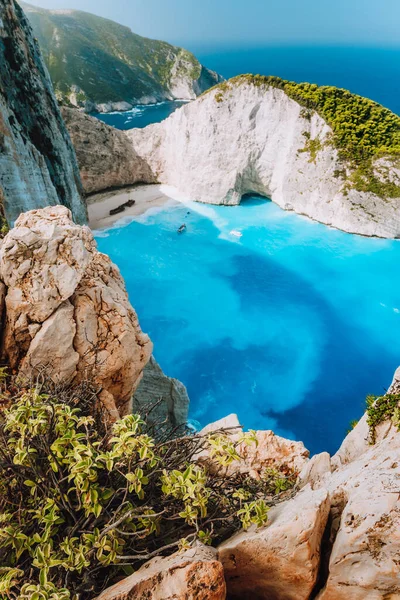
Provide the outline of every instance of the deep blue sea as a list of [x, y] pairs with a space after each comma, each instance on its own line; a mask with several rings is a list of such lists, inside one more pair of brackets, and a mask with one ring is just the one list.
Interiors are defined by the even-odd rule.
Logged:
[[272, 75], [298, 82], [309, 82], [321, 85], [331, 85], [344, 88], [377, 101], [400, 115], [400, 43], [398, 48], [339, 47], [313, 46], [270, 46], [262, 48], [214, 48], [194, 47], [188, 48], [195, 52], [200, 61], [208, 67], [222, 74], [226, 79], [242, 73], [256, 73], [264, 75]]
[[[400, 261], [400, 242], [365, 238], [343, 233], [281, 209], [269, 201], [252, 198], [235, 207], [214, 207], [193, 203], [169, 207], [143, 216], [123, 227], [116, 227], [98, 235], [98, 244], [120, 267], [143, 330], [149, 333], [154, 343], [154, 354], [166, 373], [186, 383], [191, 400], [190, 417], [202, 425], [235, 411], [246, 428], [271, 428], [279, 434], [302, 440], [311, 451], [335, 451], [342, 441], [351, 420], [362, 416], [366, 394], [383, 394], [400, 360], [400, 286], [398, 272]], [[177, 228], [183, 223], [187, 223], [187, 232], [178, 235]], [[240, 239], [231, 234], [232, 229], [242, 232]]]

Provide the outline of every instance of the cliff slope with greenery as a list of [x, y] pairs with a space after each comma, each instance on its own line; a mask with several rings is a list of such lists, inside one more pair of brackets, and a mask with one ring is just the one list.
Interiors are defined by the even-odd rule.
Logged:
[[[217, 86], [216, 101], [222, 102], [226, 91], [244, 83], [249, 83], [258, 87], [272, 87], [283, 90], [289, 97], [304, 107], [302, 116], [309, 119], [315, 110], [333, 130], [332, 144], [337, 150], [344, 163], [352, 167], [352, 172], [348, 180], [348, 185], [360, 191], [371, 192], [382, 197], [400, 197], [400, 188], [391, 176], [387, 177], [388, 164], [375, 164], [376, 159], [383, 158], [390, 161], [390, 165], [399, 168], [400, 158], [400, 117], [385, 107], [367, 98], [354, 94], [347, 90], [331, 86], [319, 86], [315, 84], [290, 82], [277, 77], [246, 74], [238, 76]], [[318, 140], [307, 139], [305, 147], [312, 157], [322, 148]], [[345, 175], [344, 170], [337, 175]]]
[[98, 104], [124, 101], [133, 104], [140, 102], [179, 98], [191, 99], [222, 79], [201, 65], [194, 55], [183, 49], [164, 42], [148, 39], [135, 34], [127, 27], [114, 22], [82, 11], [68, 10], [47, 10], [21, 3], [28, 16], [38, 40], [59, 100], [72, 101], [82, 104], [88, 101]]

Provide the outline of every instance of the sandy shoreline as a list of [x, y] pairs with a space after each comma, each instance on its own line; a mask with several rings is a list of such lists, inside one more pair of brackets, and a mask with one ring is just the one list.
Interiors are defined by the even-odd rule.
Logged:
[[[174, 200], [166, 191], [166, 186], [159, 184], [150, 184], [133, 186], [111, 191], [107, 191], [92, 195], [87, 198], [89, 221], [89, 225], [93, 231], [110, 227], [116, 222], [127, 217], [133, 217], [141, 215], [152, 208], [159, 207]], [[109, 211], [128, 201], [130, 199], [136, 200], [134, 205], [115, 215], [110, 216]]]

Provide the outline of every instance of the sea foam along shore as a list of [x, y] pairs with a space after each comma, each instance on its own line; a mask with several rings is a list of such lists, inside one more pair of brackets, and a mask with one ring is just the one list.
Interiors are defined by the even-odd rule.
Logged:
[[[171, 186], [156, 184], [148, 184], [144, 185], [136, 185], [114, 190], [110, 190], [92, 195], [87, 198], [89, 221], [89, 225], [93, 231], [108, 228], [117, 223], [123, 223], [127, 218], [130, 220], [143, 214], [152, 209], [162, 207], [167, 204], [175, 204], [181, 200], [179, 192]], [[135, 200], [135, 204], [130, 207], [126, 207], [124, 211], [110, 216], [110, 210], [114, 209], [128, 201], [130, 199]]]

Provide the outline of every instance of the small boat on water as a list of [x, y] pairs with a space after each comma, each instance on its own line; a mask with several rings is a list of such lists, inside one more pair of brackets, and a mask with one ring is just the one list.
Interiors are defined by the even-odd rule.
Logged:
[[230, 233], [230, 235], [232, 235], [236, 237], [242, 237], [243, 234], [239, 231], [235, 230], [231, 230]]
[[186, 224], [182, 224], [178, 229], [177, 232], [180, 233], [184, 232], [186, 229]]

